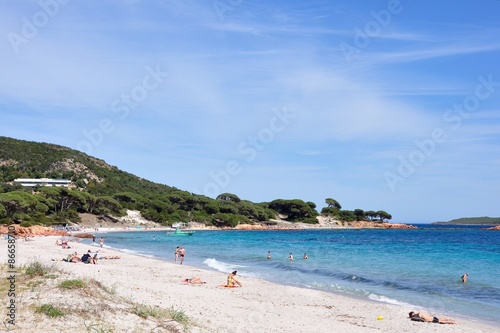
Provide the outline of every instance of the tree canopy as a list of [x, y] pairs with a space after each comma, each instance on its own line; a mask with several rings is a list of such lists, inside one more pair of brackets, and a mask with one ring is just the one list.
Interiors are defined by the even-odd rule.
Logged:
[[[145, 218], [166, 225], [176, 222], [198, 221], [208, 225], [227, 226], [234, 226], [240, 223], [255, 223], [268, 221], [279, 216], [290, 222], [318, 223], [317, 219], [318, 213], [314, 202], [297, 199], [277, 199], [270, 202], [255, 203], [247, 200], [242, 200], [234, 193], [221, 193], [215, 199], [181, 190], [171, 186], [155, 183], [118, 169], [101, 160], [63, 146], [19, 140], [0, 136], [0, 223], [20, 223], [26, 225], [37, 223], [49, 224], [56, 223], [78, 222], [80, 213], [120, 216], [124, 215], [127, 209], [140, 211]], [[339, 202], [331, 197], [324, 200], [327, 206], [321, 210], [321, 214], [335, 217], [345, 221], [366, 219], [382, 221], [392, 219], [391, 215], [383, 211], [343, 210]], [[17, 178], [65, 178], [71, 180], [72, 184], [71, 188], [37, 186], [33, 188], [24, 188], [13, 180]]]

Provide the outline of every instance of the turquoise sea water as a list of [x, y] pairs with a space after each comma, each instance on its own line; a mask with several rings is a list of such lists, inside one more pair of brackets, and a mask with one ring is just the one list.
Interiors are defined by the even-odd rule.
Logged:
[[[334, 292], [383, 302], [420, 307], [449, 315], [472, 317], [500, 327], [500, 232], [481, 230], [477, 227], [460, 227], [442, 230], [430, 225], [421, 225], [419, 230], [361, 230], [355, 229], [279, 231], [198, 231], [191, 237], [168, 237], [165, 231], [119, 232], [102, 234], [106, 240], [106, 245], [121, 250], [169, 261], [173, 261], [175, 247], [182, 244], [186, 249], [186, 264], [226, 272], [237, 270], [242, 277], [251, 276], [279, 283]], [[469, 272], [469, 281], [466, 285], [460, 282], [460, 275]], [[292, 263], [288, 258], [291, 251], [296, 259]], [[267, 251], [271, 251], [271, 260], [266, 259]], [[310, 259], [301, 259], [305, 251]]]

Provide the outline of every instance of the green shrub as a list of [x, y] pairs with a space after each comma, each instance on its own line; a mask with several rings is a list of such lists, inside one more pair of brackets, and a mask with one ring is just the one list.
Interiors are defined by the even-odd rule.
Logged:
[[31, 277], [40, 276], [44, 276], [49, 273], [53, 271], [55, 269], [53, 265], [50, 265], [44, 264], [38, 261], [35, 261], [26, 266], [25, 273]]
[[157, 307], [148, 306], [144, 305], [136, 305], [132, 310], [132, 312], [140, 317], [145, 319], [149, 317], [160, 318], [164, 316], [164, 311], [161, 309]]
[[50, 304], [44, 304], [36, 308], [35, 312], [38, 313], [42, 313], [48, 316], [53, 318], [55, 317], [59, 317], [64, 316], [64, 312]]
[[59, 288], [68, 289], [77, 289], [84, 288], [86, 285], [83, 281], [79, 280], [64, 280], [66, 281], [62, 281], [59, 285]]
[[177, 310], [173, 308], [175, 307], [171, 307], [168, 311], [168, 315], [169, 317], [177, 322], [182, 324], [185, 325], [189, 322], [189, 318], [188, 317], [184, 312], [183, 310]]

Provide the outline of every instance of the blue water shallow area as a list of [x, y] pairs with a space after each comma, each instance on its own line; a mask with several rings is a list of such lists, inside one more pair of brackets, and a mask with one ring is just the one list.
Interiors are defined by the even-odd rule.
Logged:
[[[472, 317], [500, 327], [500, 288], [497, 280], [500, 275], [500, 232], [484, 230], [485, 226], [450, 226], [420, 225], [418, 230], [388, 230], [354, 229], [257, 231], [197, 231], [193, 236], [180, 238], [167, 236], [165, 231], [116, 232], [104, 234], [107, 245], [117, 249], [173, 262], [175, 247], [181, 245], [186, 248], [186, 264], [224, 272], [238, 270], [238, 275], [257, 277], [279, 283], [317, 289], [390, 303], [421, 307], [450, 315]], [[465, 272], [469, 273], [469, 283], [462, 284], [459, 277]], [[288, 257], [291, 251], [295, 259], [292, 263]], [[271, 260], [266, 259], [267, 251], [271, 251]], [[305, 252], [308, 256], [307, 260], [301, 259]]]

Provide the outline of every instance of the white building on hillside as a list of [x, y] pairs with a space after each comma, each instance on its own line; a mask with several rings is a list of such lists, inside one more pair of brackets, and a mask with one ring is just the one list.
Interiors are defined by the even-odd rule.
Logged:
[[67, 187], [69, 187], [71, 181], [66, 179], [51, 179], [47, 178], [35, 179], [29, 179], [19, 178], [14, 180], [14, 182], [19, 183], [21, 186], [26, 187], [45, 186]]

